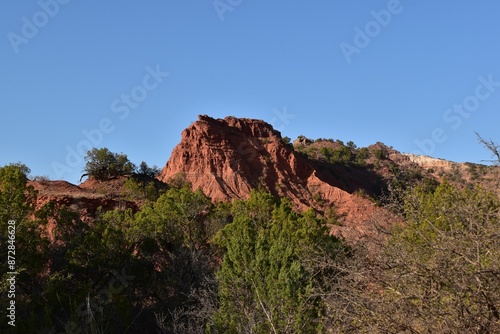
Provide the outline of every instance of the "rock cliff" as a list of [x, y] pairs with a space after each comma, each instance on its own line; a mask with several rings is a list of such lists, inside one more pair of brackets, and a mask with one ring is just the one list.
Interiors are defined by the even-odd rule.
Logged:
[[170, 182], [173, 178], [181, 176], [191, 183], [193, 190], [200, 189], [215, 201], [230, 201], [234, 199], [246, 199], [252, 189], [262, 187], [277, 196], [290, 198], [297, 210], [302, 211], [311, 208], [323, 213], [332, 208], [344, 229], [353, 229], [366, 234], [366, 230], [375, 214], [385, 214], [382, 209], [376, 206], [372, 200], [341, 188], [342, 180], [336, 179], [332, 173], [304, 155], [294, 150], [293, 146], [284, 142], [279, 132], [273, 129], [271, 125], [260, 120], [229, 117], [222, 119], [215, 119], [204, 115], [183, 131], [181, 141], [174, 149], [170, 158], [158, 177], [163, 182]]

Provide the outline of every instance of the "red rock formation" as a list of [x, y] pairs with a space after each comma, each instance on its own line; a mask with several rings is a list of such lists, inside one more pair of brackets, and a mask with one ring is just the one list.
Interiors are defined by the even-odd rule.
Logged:
[[27, 184], [33, 186], [38, 193], [37, 196], [36, 209], [38, 210], [51, 200], [59, 208], [64, 205], [70, 210], [78, 213], [82, 221], [91, 222], [95, 219], [95, 215], [99, 206], [105, 210], [124, 209], [128, 207], [137, 210], [139, 204], [125, 199], [123, 195], [123, 184], [127, 178], [119, 178], [114, 180], [109, 180], [101, 183], [92, 179], [86, 181], [78, 186], [65, 181], [31, 181]]
[[169, 160], [158, 178], [166, 183], [178, 175], [183, 175], [192, 185], [193, 190], [200, 189], [215, 201], [229, 201], [233, 199], [246, 199], [252, 189], [262, 186], [275, 195], [289, 197], [297, 209], [302, 211], [311, 207], [321, 212], [333, 206], [342, 220], [343, 231], [337, 231], [341, 234], [347, 230], [358, 230], [365, 235], [373, 215], [383, 211], [368, 199], [348, 192], [338, 187], [339, 181], [326, 171], [318, 167], [304, 156], [294, 151], [293, 147], [284, 143], [279, 132], [263, 121], [259, 120], [228, 117], [224, 119], [216, 119], [206, 116], [199, 116], [199, 120], [195, 122], [182, 132], [181, 142], [175, 147]]

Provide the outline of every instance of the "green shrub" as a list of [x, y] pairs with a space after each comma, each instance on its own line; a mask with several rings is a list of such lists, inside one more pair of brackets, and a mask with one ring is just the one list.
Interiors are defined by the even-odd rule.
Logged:
[[146, 176], [152, 178], [154, 178], [162, 171], [156, 166], [149, 167], [146, 162], [142, 161], [139, 167], [137, 168], [136, 173], [140, 175]]
[[387, 152], [384, 150], [380, 149], [376, 149], [372, 151], [374, 157], [379, 160], [383, 160], [387, 158]]
[[110, 152], [107, 148], [102, 148], [100, 149], [94, 148], [88, 152], [85, 158], [86, 164], [84, 170], [83, 170], [87, 175], [96, 179], [108, 179], [129, 174], [135, 171], [135, 165], [128, 160], [127, 155]]

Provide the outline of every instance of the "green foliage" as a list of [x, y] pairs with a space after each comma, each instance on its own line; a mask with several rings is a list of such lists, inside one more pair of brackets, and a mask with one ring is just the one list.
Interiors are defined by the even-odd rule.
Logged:
[[267, 137], [260, 137], [259, 139], [258, 137], [258, 142], [259, 140], [260, 144], [264, 145], [270, 142], [268, 141], [271, 140]]
[[28, 167], [19, 163], [17, 164], [11, 164], [0, 168], [0, 217], [3, 223], [10, 219], [20, 219], [26, 217], [26, 215], [32, 211], [35, 202], [36, 194], [32, 186], [28, 187], [26, 185], [28, 178], [28, 174], [30, 171]]
[[325, 204], [325, 201], [323, 197], [320, 193], [314, 193], [312, 197], [315, 203], [322, 206], [323, 205]]
[[96, 179], [107, 179], [130, 174], [135, 171], [135, 166], [128, 160], [127, 155], [110, 152], [107, 148], [100, 148], [102, 149], [93, 148], [92, 150], [88, 151], [85, 157], [86, 164], [84, 170], [85, 173]]
[[[322, 142], [326, 141], [338, 145], [335, 148], [326, 146], [319, 148], [312, 146], [298, 146], [296, 149], [300, 152], [314, 159], [319, 159], [327, 162], [331, 164], [358, 165], [356, 166], [364, 167], [366, 164], [365, 160], [370, 157], [370, 151], [366, 148], [358, 148], [354, 142], [350, 141], [345, 144], [340, 140], [326, 139], [319, 138], [316, 142]], [[377, 153], [379, 157], [385, 157], [385, 155], [382, 151]]]
[[[189, 295], [201, 287], [204, 282], [212, 277], [214, 268], [211, 258], [211, 249], [207, 238], [214, 233], [213, 226], [219, 223], [212, 218], [223, 216], [224, 209], [210, 216], [213, 207], [211, 201], [200, 191], [192, 192], [187, 185], [181, 188], [172, 188], [160, 196], [156, 202], [146, 204], [134, 216], [127, 234], [127, 239], [134, 244], [136, 254], [134, 258], [143, 264], [138, 268], [141, 272], [137, 280], [141, 290], [140, 295], [147, 299], [153, 296], [156, 301], [153, 310], [158, 313], [162, 312], [174, 314], [174, 309], [184, 307], [189, 310], [191, 306]], [[182, 319], [172, 319], [172, 322], [179, 321], [188, 322], [188, 316]], [[144, 272], [145, 267], [150, 269]]]
[[205, 216], [211, 208], [211, 201], [200, 191], [192, 192], [188, 186], [180, 188], [172, 188], [158, 198], [154, 204], [149, 204], [143, 207], [141, 211], [136, 214], [134, 224], [131, 230], [132, 235], [141, 238], [149, 238], [159, 243], [166, 238], [163, 237], [168, 235], [168, 243], [174, 243], [178, 245], [190, 248], [195, 248], [202, 247], [207, 240], [207, 233], [205, 229]]
[[364, 165], [365, 163], [365, 159], [369, 158], [369, 152], [368, 148], [361, 148], [357, 151], [356, 155], [357, 163], [360, 164]]
[[[498, 199], [492, 194], [488, 193], [483, 190], [478, 188], [472, 189], [466, 188], [462, 189], [458, 189], [445, 181], [432, 191], [424, 186], [418, 186], [407, 194], [404, 203], [404, 208], [407, 221], [411, 229], [406, 232], [413, 240], [417, 240], [421, 242], [429, 242], [440, 236], [444, 236], [448, 233], [469, 231], [470, 228], [478, 228], [478, 225], [471, 225], [472, 223], [477, 224], [491, 224], [496, 217], [490, 214], [497, 212], [499, 207]], [[467, 215], [476, 214], [475, 222], [468, 221], [460, 212], [463, 212], [465, 208], [470, 208], [472, 202], [474, 205], [474, 212], [468, 212]]]
[[472, 181], [473, 180], [478, 180], [480, 177], [478, 170], [478, 165], [473, 163], [466, 162], [465, 165], [467, 166], [468, 170], [469, 174], [470, 173]]
[[215, 319], [216, 328], [221, 332], [236, 333], [250, 332], [259, 333], [281, 332], [314, 333], [320, 330], [321, 303], [317, 297], [312, 297], [314, 283], [313, 272], [306, 264], [306, 254], [311, 254], [315, 248], [332, 241], [327, 235], [321, 224], [312, 213], [301, 215], [294, 213], [288, 199], [277, 203], [269, 194], [253, 191], [248, 201], [236, 201], [233, 206], [234, 221], [222, 230], [216, 241], [226, 249], [221, 268], [217, 275], [219, 283], [219, 297], [220, 307]]
[[339, 148], [333, 149], [329, 147], [322, 147], [319, 151], [325, 158], [329, 163], [334, 164], [349, 164], [352, 162], [353, 158], [353, 154], [350, 148], [346, 146], [340, 146]]
[[348, 141], [346, 144], [346, 146], [352, 150], [353, 150], [357, 149], [357, 145], [352, 141]]
[[207, 220], [206, 219], [205, 227], [207, 238], [210, 241], [214, 239], [218, 232], [222, 230], [225, 226], [233, 221], [232, 208], [232, 204], [224, 202], [217, 202], [213, 207], [208, 216], [206, 216]]
[[[211, 214], [212, 202], [200, 192], [193, 192], [188, 188], [171, 189], [156, 201], [151, 201], [135, 214], [129, 209], [125, 211], [104, 211], [100, 209], [92, 222], [83, 222], [77, 213], [51, 202], [38, 210], [33, 210], [37, 192], [27, 185], [27, 170], [15, 164], [0, 168], [0, 201], [1, 229], [7, 231], [7, 220], [16, 219], [16, 268], [19, 273], [16, 279], [16, 300], [17, 318], [23, 320], [15, 323], [20, 332], [65, 332], [65, 326], [84, 332], [126, 332], [136, 332], [145, 328], [155, 332], [154, 311], [170, 312], [181, 306], [190, 306], [188, 295], [200, 287], [205, 280], [213, 276], [214, 265], [207, 240], [224, 224], [219, 218], [227, 217], [228, 211], [221, 206]], [[2, 275], [0, 288], [2, 305], [8, 305], [6, 275]], [[7, 254], [6, 234], [0, 233], [3, 254]], [[49, 222], [54, 224], [51, 230], [52, 244], [46, 237], [46, 228]], [[124, 271], [128, 280], [124, 283], [117, 278]], [[0, 326], [0, 332], [7, 326], [4, 321]], [[0, 264], [6, 269], [5, 257]]]
[[169, 186], [176, 188], [190, 187], [192, 185], [191, 184], [187, 179], [185, 173], [181, 172], [180, 172], [176, 174], [171, 178], [169, 180]]
[[381, 149], [375, 149], [371, 152], [374, 157], [379, 160], [383, 160], [387, 158], [387, 152], [385, 150]]
[[[37, 296], [41, 293], [41, 280], [35, 277], [47, 267], [48, 247], [48, 241], [42, 230], [47, 224], [47, 219], [41, 215], [32, 218], [35, 206], [37, 194], [33, 187], [27, 185], [29, 169], [24, 165], [19, 163], [5, 166], [0, 168], [0, 247], [2, 256], [0, 263], [2, 270], [0, 288], [0, 305], [9, 305], [11, 298], [7, 298], [11, 287], [7, 283], [7, 278], [12, 278], [7, 272], [17, 272], [15, 297], [16, 307], [16, 317], [28, 320], [32, 318], [30, 310], [43, 308], [41, 301]], [[6, 326], [7, 318], [0, 325], [0, 332]]]
[[[408, 191], [404, 203], [404, 212], [408, 223], [396, 229], [384, 253], [388, 269], [383, 273], [382, 280], [385, 287], [383, 313], [392, 313], [391, 326], [388, 321], [385, 325], [395, 328], [404, 326], [411, 332], [422, 331], [460, 333], [477, 332], [492, 333], [500, 330], [498, 307], [500, 303], [498, 292], [500, 288], [500, 280], [497, 275], [500, 271], [500, 243], [498, 243], [499, 213], [500, 203], [498, 197], [479, 188], [468, 188], [458, 189], [445, 182], [432, 191], [420, 186]], [[389, 305], [398, 305], [397, 309], [391, 309]]]
[[[29, 168], [22, 164], [11, 164], [0, 168], [0, 237], [2, 253], [6, 256], [1, 260], [6, 262], [7, 256], [7, 230], [14, 230], [15, 240], [13, 244], [19, 250], [16, 259], [16, 264], [19, 272], [26, 271], [26, 273], [35, 271], [41, 268], [43, 254], [46, 250], [46, 239], [41, 232], [43, 226], [48, 222], [44, 219], [29, 219], [34, 212], [37, 194], [33, 187], [27, 185]], [[7, 223], [10, 221], [15, 221], [14, 228]], [[1, 268], [7, 268], [6, 265]]]
[[146, 180], [133, 176], [125, 180], [124, 187], [126, 191], [124, 195], [131, 199], [141, 199], [151, 201], [153, 202], [157, 200], [162, 190], [157, 188], [155, 185], [154, 180], [150, 180], [148, 176]]
[[500, 333], [499, 295], [500, 285], [500, 244], [498, 240], [500, 202], [498, 197], [480, 188], [457, 188], [446, 182], [437, 186], [433, 183], [424, 182], [403, 191], [402, 202], [394, 205], [400, 206], [401, 221], [394, 226], [388, 238], [374, 256], [373, 249], [366, 244], [356, 244], [350, 256], [345, 257], [341, 264], [346, 275], [334, 276], [337, 285], [332, 294], [325, 296], [330, 315], [325, 325], [336, 333]]
[[[85, 274], [89, 272], [95, 273], [100, 271], [100, 268], [107, 267], [118, 268], [124, 265], [128, 259], [131, 250], [131, 246], [127, 241], [125, 236], [126, 226], [132, 219], [130, 210], [125, 212], [117, 211], [112, 211], [101, 214], [102, 216], [94, 221], [92, 228], [86, 226], [76, 218], [71, 222], [76, 228], [79, 240], [75, 243], [67, 250], [66, 257], [72, 273], [78, 273], [81, 268], [85, 268]], [[76, 242], [74, 235], [71, 240]]]
[[154, 178], [160, 173], [160, 169], [156, 166], [149, 167], [146, 162], [142, 161], [138, 168], [137, 169], [136, 173], [139, 175], [145, 176], [150, 178]]
[[341, 226], [342, 226], [342, 222], [338, 220], [339, 216], [337, 210], [334, 205], [330, 205], [325, 211], [325, 215], [326, 223], [330, 225]]

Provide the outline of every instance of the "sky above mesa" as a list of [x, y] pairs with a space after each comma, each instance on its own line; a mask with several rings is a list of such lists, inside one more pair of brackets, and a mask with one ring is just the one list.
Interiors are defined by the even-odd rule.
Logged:
[[420, 0], [360, 1], [318, 1], [304, 2], [227, 0], [187, 1], [125, 1], [28, 0], [2, 2], [0, 6], [1, 102], [0, 165], [21, 161], [32, 169], [32, 174], [77, 183], [82, 173], [85, 152], [92, 147], [108, 147], [112, 152], [125, 153], [136, 165], [145, 160], [149, 165], [164, 166], [181, 137], [181, 132], [203, 113], [219, 119], [228, 116], [262, 119], [292, 139], [302, 134], [310, 138], [328, 138], [352, 141], [361, 147], [380, 141], [402, 152], [423, 154], [460, 162], [479, 162], [492, 156], [477, 141], [475, 132], [500, 143], [500, 108], [500, 3], [494, 0], [433, 2]]

